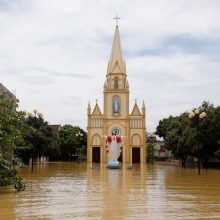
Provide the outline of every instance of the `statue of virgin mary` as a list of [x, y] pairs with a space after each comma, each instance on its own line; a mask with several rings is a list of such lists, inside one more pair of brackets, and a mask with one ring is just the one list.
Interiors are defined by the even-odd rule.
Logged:
[[120, 103], [119, 102], [119, 98], [117, 97], [115, 97], [113, 101], [113, 112], [115, 113], [119, 113]]

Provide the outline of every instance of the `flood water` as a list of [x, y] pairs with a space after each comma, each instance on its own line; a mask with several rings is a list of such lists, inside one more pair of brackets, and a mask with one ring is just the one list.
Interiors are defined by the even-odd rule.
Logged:
[[29, 167], [18, 171], [25, 178], [27, 185], [27, 189], [23, 192], [15, 192], [12, 188], [4, 189], [0, 189], [0, 220], [21, 219], [109, 219], [146, 219], [150, 220], [177, 219], [220, 219], [220, 170], [203, 170], [199, 177], [196, 169], [185, 169], [164, 163], [159, 163], [151, 165], [136, 165], [131, 169], [127, 169], [126, 165], [122, 169], [114, 170], [107, 169], [105, 164], [100, 165], [96, 164], [76, 163], [44, 163], [46, 164], [34, 166], [34, 173], [31, 174]]

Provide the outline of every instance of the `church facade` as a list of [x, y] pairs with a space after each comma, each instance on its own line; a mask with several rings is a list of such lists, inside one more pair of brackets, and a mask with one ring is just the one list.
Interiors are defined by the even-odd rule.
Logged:
[[130, 114], [129, 109], [129, 84], [127, 78], [125, 60], [124, 62], [118, 26], [116, 26], [110, 59], [108, 63], [106, 78], [104, 85], [104, 100], [103, 113], [101, 111], [97, 100], [93, 109], [92, 110], [89, 102], [87, 110], [88, 120], [87, 158], [87, 162], [107, 163], [107, 154], [104, 136], [113, 135], [120, 135], [125, 137], [122, 146], [122, 152], [119, 160], [123, 163], [146, 163], [146, 122], [145, 124], [146, 111], [144, 101], [143, 102], [141, 112], [136, 101]]

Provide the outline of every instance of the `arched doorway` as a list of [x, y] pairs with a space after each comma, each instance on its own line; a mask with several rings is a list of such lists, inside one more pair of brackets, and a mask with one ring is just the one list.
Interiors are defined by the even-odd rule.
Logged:
[[139, 134], [134, 134], [132, 137], [132, 163], [140, 163], [141, 161], [141, 147], [140, 149], [141, 142], [141, 138]]
[[94, 134], [92, 138], [92, 162], [99, 163], [101, 162], [101, 139], [100, 135], [96, 134]]
[[99, 163], [100, 163], [100, 147], [92, 147], [92, 162]]
[[140, 163], [140, 147], [132, 147], [132, 163]]

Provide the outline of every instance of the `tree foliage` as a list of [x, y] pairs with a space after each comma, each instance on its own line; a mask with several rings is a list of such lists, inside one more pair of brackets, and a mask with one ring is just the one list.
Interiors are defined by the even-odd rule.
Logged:
[[147, 142], [146, 149], [147, 147], [147, 152], [146, 159], [149, 164], [150, 162], [153, 163], [153, 161], [154, 157], [153, 159], [154, 151], [154, 143], [150, 142], [148, 144]]
[[20, 157], [21, 157], [23, 161], [27, 164], [30, 159], [31, 158], [36, 159], [34, 158], [39, 158], [42, 156], [48, 156], [52, 149], [56, 147], [56, 138], [48, 124], [49, 123], [42, 118], [44, 117], [39, 117], [35, 116], [28, 116], [25, 121], [26, 123], [26, 130], [24, 138], [25, 143], [25, 147], [16, 150], [16, 154]]
[[20, 160], [19, 160], [15, 158], [11, 158], [10, 160], [6, 160], [0, 157], [0, 187], [4, 187], [12, 185], [14, 185], [14, 187], [17, 191], [21, 191], [25, 190], [26, 186], [26, 185], [23, 181], [23, 179], [19, 176], [17, 176], [17, 172], [15, 168], [15, 166], [23, 166], [23, 165]]
[[[197, 141], [197, 136], [195, 124], [195, 119], [190, 120], [188, 116], [188, 111], [175, 117], [171, 116], [159, 121], [156, 132], [159, 136], [164, 138], [166, 148], [172, 151], [174, 155], [182, 160], [182, 164], [184, 167], [188, 156], [196, 157], [198, 156], [196, 147]], [[214, 107], [214, 105], [208, 102], [204, 101], [201, 106], [197, 109], [201, 112], [205, 111], [207, 113], [207, 117], [199, 121], [198, 134], [199, 148], [200, 156], [202, 160], [204, 166], [207, 166], [208, 160], [211, 157], [213, 157], [220, 147], [219, 143], [220, 141], [220, 107]]]
[[23, 140], [23, 136], [25, 128], [25, 113], [20, 111], [15, 111], [18, 106], [18, 100], [9, 99], [4, 96], [5, 95], [0, 95], [0, 149], [4, 158], [12, 156], [14, 148], [17, 147], [21, 146], [24, 144]]
[[60, 145], [61, 159], [66, 160], [70, 160], [74, 157], [72, 156], [81, 153], [85, 153], [85, 147], [87, 144], [87, 135], [85, 131], [84, 130], [77, 126], [68, 125], [64, 125], [61, 129], [59, 133], [60, 141]]
[[18, 106], [18, 100], [10, 99], [3, 95], [0, 95], [0, 149], [2, 153], [2, 156], [0, 156], [0, 187], [8, 186], [13, 185], [16, 190], [20, 191], [25, 189], [25, 183], [23, 182], [21, 177], [17, 176], [17, 172], [15, 168], [16, 165], [21, 165], [20, 161], [14, 157], [14, 149], [23, 146], [24, 143], [23, 138], [25, 127], [25, 113], [15, 110]]

